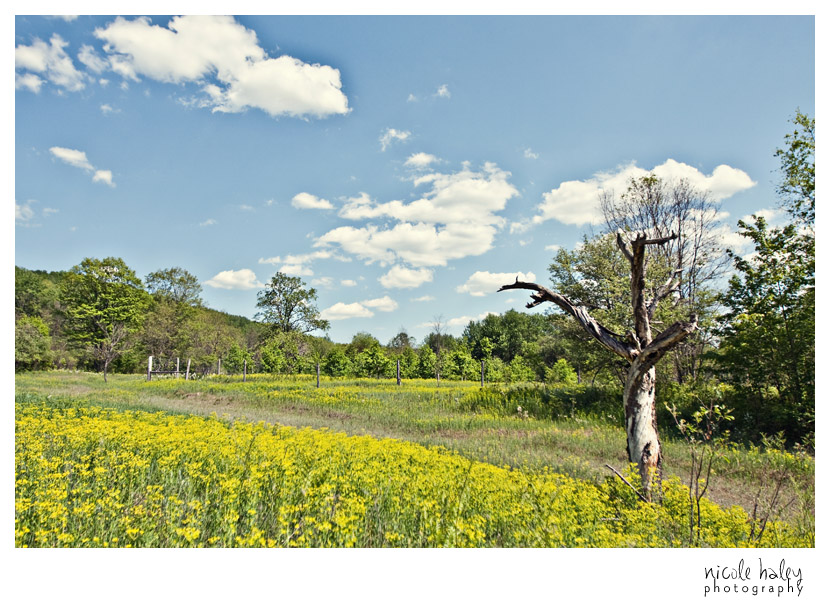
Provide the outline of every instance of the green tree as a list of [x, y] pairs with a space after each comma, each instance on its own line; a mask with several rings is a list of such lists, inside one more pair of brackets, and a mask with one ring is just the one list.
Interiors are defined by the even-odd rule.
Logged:
[[352, 363], [343, 347], [336, 345], [323, 359], [321, 369], [324, 374], [335, 377], [345, 377], [350, 375], [352, 371]]
[[110, 364], [127, 349], [142, 326], [150, 299], [138, 277], [120, 258], [109, 257], [102, 260], [87, 258], [70, 270], [61, 287], [61, 299], [66, 308], [65, 333], [72, 343], [86, 352], [103, 372], [105, 382]]
[[785, 432], [790, 442], [814, 435], [815, 403], [815, 244], [814, 213], [815, 161], [814, 120], [798, 112], [794, 121], [796, 130], [785, 137], [786, 148], [777, 150], [776, 155], [781, 162], [782, 179], [778, 189], [782, 206], [791, 216], [790, 222], [782, 227], [771, 227], [763, 216], [754, 216], [751, 222], [738, 221], [739, 233], [753, 241], [754, 253], [745, 258], [730, 252], [736, 272], [722, 298], [726, 311], [722, 318], [721, 343], [715, 358], [720, 377], [735, 386], [741, 404], [735, 412], [735, 425], [746, 432], [763, 433]]
[[202, 289], [197, 277], [180, 267], [173, 267], [166, 269], [162, 269], [149, 274], [145, 278], [145, 284], [149, 293], [158, 298], [162, 298], [177, 304], [193, 307], [203, 306], [201, 295]]
[[274, 329], [285, 333], [296, 332], [306, 333], [316, 330], [328, 330], [330, 326], [328, 321], [320, 318], [318, 309], [315, 304], [317, 296], [316, 290], [312, 288], [306, 288], [304, 282], [298, 277], [293, 277], [283, 273], [277, 272], [263, 290], [258, 293], [257, 308], [261, 310], [257, 314], [257, 319], [271, 325]]
[[15, 371], [48, 368], [52, 360], [51, 341], [48, 327], [41, 318], [34, 316], [24, 316], [17, 319], [15, 323]]

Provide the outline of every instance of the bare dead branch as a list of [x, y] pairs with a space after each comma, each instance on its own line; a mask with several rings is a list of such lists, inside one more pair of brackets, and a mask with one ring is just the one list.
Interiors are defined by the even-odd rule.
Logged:
[[640, 492], [619, 472], [614, 468], [608, 464], [604, 465], [613, 472], [639, 497], [641, 501], [645, 502], [649, 502], [644, 495]]
[[619, 336], [603, 326], [590, 315], [585, 307], [575, 305], [566, 298], [541, 285], [517, 280], [511, 284], [502, 286], [497, 292], [513, 289], [526, 289], [536, 292], [531, 295], [532, 301], [527, 304], [525, 308], [532, 308], [544, 302], [552, 302], [574, 318], [587, 332], [608, 349], [618, 355], [625, 358], [629, 361], [633, 361], [639, 353], [636, 348], [615, 338]]

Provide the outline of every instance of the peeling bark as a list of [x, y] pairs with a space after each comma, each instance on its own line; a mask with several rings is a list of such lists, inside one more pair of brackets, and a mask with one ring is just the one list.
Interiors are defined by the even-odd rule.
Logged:
[[655, 399], [655, 364], [669, 351], [697, 329], [697, 317], [694, 313], [688, 322], [676, 322], [653, 338], [651, 325], [658, 302], [672, 293], [677, 285], [677, 275], [683, 271], [678, 270], [657, 290], [651, 301], [646, 301], [645, 284], [646, 246], [663, 244], [677, 238], [676, 234], [666, 237], [648, 239], [645, 234], [639, 234], [627, 243], [622, 234], [618, 233], [616, 243], [631, 265], [631, 302], [635, 326], [624, 338], [604, 327], [591, 316], [586, 307], [576, 305], [565, 297], [539, 284], [519, 281], [503, 286], [498, 290], [525, 289], [535, 291], [526, 307], [532, 308], [544, 302], [552, 302], [574, 318], [586, 332], [610, 351], [627, 360], [629, 364], [625, 382], [623, 397], [629, 461], [638, 466], [645, 498], [650, 501], [654, 484], [662, 479], [662, 451], [657, 430]]

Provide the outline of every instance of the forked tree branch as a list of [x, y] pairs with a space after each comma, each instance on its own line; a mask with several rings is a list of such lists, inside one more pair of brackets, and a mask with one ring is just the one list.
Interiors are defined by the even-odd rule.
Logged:
[[615, 334], [603, 326], [592, 317], [584, 306], [577, 306], [564, 297], [539, 284], [521, 281], [517, 279], [514, 283], [502, 286], [498, 291], [514, 289], [526, 289], [536, 292], [531, 296], [532, 301], [527, 304], [526, 308], [532, 308], [544, 302], [552, 302], [574, 318], [584, 329], [609, 350], [626, 359], [630, 362], [636, 358], [639, 352], [632, 346], [615, 338]]

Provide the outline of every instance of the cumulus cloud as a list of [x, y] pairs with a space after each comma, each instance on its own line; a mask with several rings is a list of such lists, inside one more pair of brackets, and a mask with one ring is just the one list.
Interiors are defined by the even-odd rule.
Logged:
[[445, 98], [450, 98], [451, 94], [447, 84], [443, 84], [436, 90], [435, 96]]
[[243, 269], [239, 270], [227, 270], [219, 273], [209, 280], [204, 282], [205, 284], [218, 289], [237, 290], [248, 290], [263, 287], [265, 286], [256, 279], [255, 273], [249, 269]]
[[218, 224], [216, 220], [212, 218], [209, 218], [199, 224], [200, 227], [205, 227]]
[[447, 323], [447, 327], [456, 327], [465, 326], [472, 321], [480, 321], [487, 317], [487, 315], [491, 314], [496, 315], [499, 313], [488, 311], [475, 316], [461, 316], [450, 319]]
[[27, 225], [29, 221], [33, 218], [34, 212], [28, 203], [21, 204], [15, 203], [15, 223], [22, 225]]
[[334, 205], [330, 202], [324, 199], [319, 198], [306, 192], [300, 192], [292, 198], [291, 204], [294, 208], [301, 209], [333, 209]]
[[387, 288], [415, 288], [434, 279], [432, 270], [426, 268], [412, 269], [396, 265], [391, 267], [387, 273], [379, 278], [380, 283]]
[[57, 34], [53, 34], [48, 44], [36, 37], [31, 45], [18, 45], [15, 49], [15, 68], [24, 71], [20, 77], [16, 79], [16, 88], [26, 88], [38, 94], [43, 82], [41, 76], [58, 87], [70, 91], [79, 91], [85, 87], [83, 73], [76, 69], [71, 59], [63, 49], [69, 44]]
[[342, 286], [347, 287], [353, 287], [357, 285], [357, 282], [353, 280], [349, 279], [344, 279], [340, 282]]
[[323, 250], [319, 250], [314, 252], [304, 254], [280, 256], [259, 259], [259, 264], [282, 264], [278, 272], [294, 276], [302, 276], [313, 275], [314, 273], [309, 264], [314, 260], [331, 258], [335, 256], [331, 251]]
[[529, 272], [525, 272], [491, 273], [488, 271], [475, 271], [464, 284], [457, 286], [456, 291], [460, 293], [467, 293], [473, 296], [483, 296], [495, 293], [501, 286], [512, 283], [518, 278], [523, 281], [532, 282], [536, 281], [535, 273]]
[[604, 192], [624, 193], [632, 179], [652, 173], [664, 180], [688, 180], [692, 186], [708, 193], [714, 202], [719, 202], [739, 192], [750, 188], [756, 184], [745, 172], [726, 165], [719, 165], [709, 176], [689, 165], [669, 159], [664, 163], [655, 167], [650, 171], [642, 169], [631, 163], [612, 172], [601, 172], [584, 181], [569, 181], [561, 183], [558, 187], [544, 194], [544, 201], [537, 206], [538, 213], [531, 218], [511, 225], [511, 232], [522, 232], [551, 218], [568, 225], [581, 225], [601, 222], [603, 218], [599, 206], [600, 194]]
[[538, 159], [540, 155], [534, 152], [533, 152], [531, 148], [525, 148], [523, 156], [527, 159]]
[[112, 187], [116, 187], [112, 179], [112, 171], [100, 169], [96, 169], [88, 160], [85, 152], [78, 150], [54, 146], [49, 149], [53, 156], [65, 163], [81, 169], [93, 174], [92, 181], [104, 183]]
[[15, 77], [15, 89], [27, 89], [35, 93], [39, 93], [44, 82], [41, 78], [36, 75], [29, 73], [21, 75], [16, 73]]
[[374, 316], [373, 312], [358, 302], [348, 304], [339, 302], [323, 310], [320, 314], [321, 318], [332, 321], [356, 318], [370, 318]]
[[115, 184], [112, 179], [112, 171], [108, 170], [95, 170], [93, 177], [93, 182], [101, 182], [106, 184], [112, 187], [115, 187]]
[[426, 168], [438, 161], [437, 157], [431, 154], [420, 152], [411, 155], [404, 163], [407, 166], [421, 169]]
[[334, 320], [340, 320], [354, 318], [367, 318], [374, 317], [376, 311], [389, 312], [395, 311], [399, 306], [397, 302], [388, 296], [384, 296], [381, 298], [371, 299], [358, 302], [348, 303], [339, 302], [325, 309], [321, 313], [321, 317], [325, 319]]
[[311, 284], [313, 286], [317, 286], [327, 288], [333, 287], [334, 283], [334, 279], [331, 277], [321, 277], [312, 279]]
[[363, 301], [361, 303], [363, 306], [385, 312], [391, 312], [396, 310], [399, 306], [397, 302], [388, 296], [383, 296], [385, 297]]
[[431, 186], [423, 196], [407, 204], [398, 200], [385, 203], [376, 203], [364, 194], [359, 198], [349, 202], [339, 212], [340, 216], [352, 220], [388, 218], [398, 222], [391, 226], [369, 224], [364, 227], [344, 226], [333, 229], [317, 239], [314, 246], [325, 247], [335, 245], [369, 263], [378, 262], [392, 264], [398, 261], [419, 268], [446, 265], [448, 260], [483, 254], [491, 248], [495, 235], [506, 221], [496, 213], [504, 209], [508, 200], [519, 193], [509, 181], [510, 173], [501, 170], [494, 164], [486, 163], [481, 171], [475, 173], [465, 164], [463, 170], [450, 174], [433, 173], [417, 177], [413, 181], [415, 186], [427, 185]]
[[389, 128], [384, 132], [382, 133], [379, 139], [382, 151], [385, 151], [389, 145], [390, 145], [395, 141], [405, 142], [412, 134], [408, 131], [402, 131], [391, 128]]
[[[238, 23], [231, 16], [175, 16], [165, 27], [152, 24], [149, 17], [141, 17], [131, 20], [119, 17], [104, 27], [95, 29], [95, 36], [104, 42], [107, 68], [127, 80], [137, 81], [142, 76], [162, 82], [201, 84], [205, 96], [199, 103], [218, 112], [238, 113], [250, 108], [259, 108], [274, 117], [311, 115], [319, 117], [349, 113], [348, 100], [343, 93], [339, 70], [329, 66], [305, 63], [288, 55], [272, 58], [259, 46], [255, 32]], [[82, 60], [91, 70], [102, 69], [93, 54], [87, 49]]]
[[411, 299], [414, 302], [427, 302], [435, 300], [435, 297], [430, 295], [425, 295], [420, 297]]

